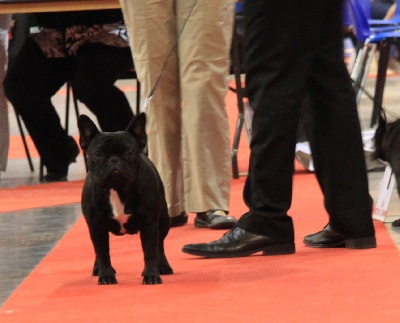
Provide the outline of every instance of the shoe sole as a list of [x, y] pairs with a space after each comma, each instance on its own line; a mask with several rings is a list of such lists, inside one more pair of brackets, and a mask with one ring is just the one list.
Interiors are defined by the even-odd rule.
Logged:
[[329, 244], [330, 245], [324, 244], [313, 244], [304, 241], [304, 244], [309, 247], [316, 248], [337, 248], [358, 249], [365, 249], [376, 248], [376, 238], [374, 237], [365, 237], [367, 238], [362, 238], [350, 239], [335, 243]]
[[376, 248], [376, 238], [374, 237], [367, 237], [365, 238], [361, 238], [345, 240], [345, 248], [352, 249], [363, 249]]
[[172, 218], [170, 218], [170, 228], [183, 226], [187, 224], [188, 220], [188, 216], [184, 217], [182, 217], [178, 219]]
[[263, 255], [275, 255], [294, 254], [295, 252], [295, 244], [293, 243], [291, 244], [282, 244], [269, 246], [265, 248], [263, 248]]
[[187, 221], [179, 221], [181, 222], [176, 222], [170, 223], [170, 228], [179, 227], [183, 226], [187, 224]]
[[67, 180], [69, 179], [65, 176], [66, 177], [62, 177], [55, 179], [50, 179], [44, 178], [42, 181], [42, 182], [47, 183], [63, 182], [69, 181]]
[[183, 252], [193, 255], [200, 256], [207, 258], [231, 258], [246, 257], [258, 252], [262, 252], [262, 255], [265, 256], [293, 254], [295, 253], [295, 243], [285, 244], [273, 245], [249, 251], [244, 252], [228, 253], [212, 253], [204, 252], [196, 250], [188, 249], [184, 247], [182, 249]]

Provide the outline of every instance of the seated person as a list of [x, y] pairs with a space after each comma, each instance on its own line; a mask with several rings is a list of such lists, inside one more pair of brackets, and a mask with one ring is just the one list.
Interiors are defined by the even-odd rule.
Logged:
[[21, 116], [47, 170], [44, 180], [48, 182], [66, 180], [69, 164], [74, 161], [79, 153], [78, 145], [72, 137], [67, 135], [61, 125], [59, 117], [50, 99], [67, 81], [71, 81], [77, 98], [82, 102], [96, 115], [99, 125], [103, 131], [113, 131], [124, 130], [133, 114], [125, 94], [113, 84], [121, 74], [133, 68], [132, 58], [123, 21], [121, 10], [116, 10], [103, 10], [45, 13], [36, 14], [36, 19], [41, 30], [27, 39], [8, 71], [4, 83], [5, 94], [15, 109]]

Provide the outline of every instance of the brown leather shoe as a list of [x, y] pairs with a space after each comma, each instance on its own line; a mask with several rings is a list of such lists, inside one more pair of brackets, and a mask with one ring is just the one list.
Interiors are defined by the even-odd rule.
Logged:
[[376, 240], [375, 236], [371, 237], [351, 238], [346, 237], [332, 228], [330, 224], [327, 224], [322, 231], [312, 234], [306, 236], [303, 241], [306, 246], [316, 248], [340, 248], [359, 249], [376, 248]]

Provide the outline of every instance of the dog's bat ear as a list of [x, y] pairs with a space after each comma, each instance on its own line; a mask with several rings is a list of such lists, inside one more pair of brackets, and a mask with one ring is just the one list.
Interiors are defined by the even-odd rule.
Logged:
[[140, 148], [141, 152], [145, 152], [145, 149], [147, 145], [146, 123], [146, 117], [145, 113], [142, 112], [136, 116], [135, 117], [130, 126], [128, 130], [131, 133], [138, 143]]
[[83, 114], [79, 116], [78, 121], [78, 125], [80, 136], [79, 142], [82, 149], [85, 150], [87, 149], [92, 139], [100, 132], [92, 120], [87, 116]]

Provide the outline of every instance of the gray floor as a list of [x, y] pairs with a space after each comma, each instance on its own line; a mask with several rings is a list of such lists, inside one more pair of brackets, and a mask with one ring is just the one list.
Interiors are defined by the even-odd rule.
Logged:
[[[81, 214], [79, 203], [60, 207], [40, 208], [23, 211], [0, 213], [0, 307], [12, 292], [53, 247], [75, 222]], [[26, 158], [10, 160], [6, 173], [1, 174], [0, 183], [0, 188], [9, 188], [24, 185], [33, 185], [39, 183], [38, 179], [39, 159], [34, 159], [35, 172], [31, 174]], [[393, 118], [400, 117], [400, 92], [396, 89], [400, 84], [400, 76], [388, 76], [384, 104], [389, 116]], [[400, 201], [396, 191], [394, 190], [386, 219], [386, 226], [396, 244], [400, 247], [400, 229], [390, 227], [393, 220], [400, 218]], [[372, 109], [372, 102], [364, 95], [359, 105], [359, 114], [363, 129], [367, 130]], [[76, 163], [71, 165], [69, 173], [69, 180], [83, 179], [85, 175], [83, 156], [79, 156]], [[378, 195], [383, 172], [371, 172], [369, 175], [371, 196], [376, 200]], [[62, 91], [54, 97], [53, 101], [62, 119], [65, 108], [65, 92]], [[134, 87], [129, 79], [118, 84], [128, 89], [127, 94], [131, 102], [135, 102]], [[11, 134], [19, 135], [13, 111], [10, 109]], [[76, 126], [75, 116], [71, 116], [70, 124], [71, 128], [70, 133], [74, 135], [78, 134]], [[373, 94], [374, 79], [368, 79], [366, 89]], [[93, 117], [93, 115], [80, 103], [81, 112]]]
[[0, 257], [1, 261], [0, 272], [0, 306], [7, 299], [9, 295], [47, 254], [81, 215], [80, 204], [74, 204], [65, 206], [33, 209], [24, 211], [2, 213], [0, 217]]

